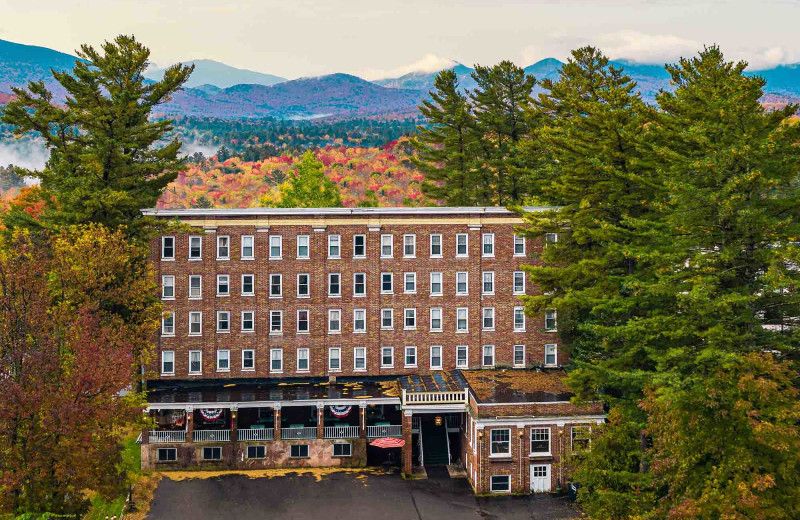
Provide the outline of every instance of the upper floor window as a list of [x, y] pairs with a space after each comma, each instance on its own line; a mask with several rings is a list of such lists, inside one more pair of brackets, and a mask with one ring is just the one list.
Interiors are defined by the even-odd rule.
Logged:
[[308, 297], [310, 294], [310, 287], [309, 283], [310, 275], [306, 273], [302, 273], [297, 275], [297, 297]]
[[456, 347], [456, 368], [467, 368], [469, 363], [468, 362], [468, 346], [464, 345], [460, 345]]
[[510, 429], [491, 429], [491, 455], [511, 455], [511, 433]]
[[224, 236], [217, 236], [217, 260], [228, 260], [230, 253], [230, 237], [226, 235]]
[[443, 291], [442, 284], [442, 272], [430, 272], [430, 292], [431, 296], [441, 296]]
[[308, 348], [301, 348], [297, 350], [297, 365], [296, 367], [298, 372], [305, 372], [309, 371], [309, 357], [310, 353]]
[[270, 297], [275, 298], [282, 296], [282, 274], [270, 274]]
[[415, 346], [405, 346], [405, 357], [404, 361], [405, 367], [416, 367], [417, 363], [417, 352]]
[[354, 347], [354, 371], [361, 371], [366, 370], [366, 347]]
[[270, 350], [270, 372], [281, 372], [283, 367], [282, 365], [283, 351], [281, 348], [274, 348]]
[[341, 348], [329, 348], [329, 371], [341, 371]]
[[482, 236], [482, 255], [485, 257], [493, 257], [495, 254], [494, 245], [494, 238], [495, 238], [493, 233], [484, 233]]
[[557, 331], [557, 317], [556, 310], [552, 309], [545, 311], [545, 331]]
[[381, 258], [393, 258], [393, 235], [389, 234], [381, 235]]
[[557, 344], [545, 344], [545, 365], [550, 366], [555, 366], [558, 364], [557, 355]]
[[241, 258], [246, 260], [250, 259], [254, 259], [254, 237], [251, 235], [245, 235], [241, 237]]
[[226, 274], [217, 275], [217, 296], [228, 296], [230, 289], [230, 276]]
[[217, 350], [217, 371], [230, 371], [230, 350]]
[[456, 272], [456, 295], [464, 295], [468, 294], [468, 272]]
[[393, 294], [393, 273], [381, 273], [381, 294]]
[[190, 350], [189, 353], [189, 374], [200, 374], [202, 371], [202, 351], [198, 350]]
[[329, 273], [328, 292], [329, 296], [341, 296], [341, 275], [338, 273]]
[[514, 256], [525, 256], [525, 236], [523, 235], [513, 234], [514, 246]]
[[163, 275], [162, 278], [162, 299], [174, 299], [175, 295], [175, 275]]
[[530, 453], [534, 454], [550, 454], [550, 428], [531, 428], [530, 449]]
[[162, 351], [162, 374], [174, 374], [175, 367], [174, 360], [174, 351]]
[[494, 358], [495, 353], [494, 350], [494, 345], [485, 345], [483, 348], [483, 354], [482, 363], [484, 367], [493, 367], [495, 363]]
[[162, 336], [173, 336], [175, 333], [175, 313], [171, 311], [164, 311], [162, 315]]
[[393, 308], [385, 308], [381, 310], [381, 329], [393, 329]]
[[558, 234], [556, 233], [546, 233], [545, 236], [545, 245], [550, 244], [554, 244], [558, 242]]
[[270, 334], [282, 334], [283, 312], [280, 310], [271, 310], [269, 316], [270, 314]]
[[456, 234], [456, 257], [468, 257], [468, 234], [464, 233]]
[[525, 331], [525, 316], [523, 307], [514, 307], [513, 312], [514, 332], [521, 332]]
[[302, 309], [297, 311], [297, 333], [309, 333], [309, 311], [306, 309]]
[[353, 329], [354, 333], [361, 333], [366, 332], [366, 309], [354, 309], [354, 322]]
[[430, 369], [435, 370], [442, 370], [442, 346], [430, 346]]
[[337, 309], [330, 309], [328, 312], [328, 333], [341, 333], [341, 310]]
[[483, 319], [483, 330], [489, 331], [494, 330], [495, 326], [495, 311], [494, 307], [486, 307], [482, 309]]
[[242, 350], [242, 370], [250, 371], [255, 369], [254, 362], [255, 351], [251, 349]]
[[310, 249], [309, 242], [310, 238], [309, 235], [297, 235], [297, 259], [308, 259], [310, 255]]
[[494, 272], [490, 271], [485, 271], [487, 272], [483, 272], [483, 279], [482, 294], [489, 295], [494, 294]]
[[202, 335], [202, 312], [194, 311], [189, 313], [189, 335]]
[[353, 258], [366, 258], [366, 235], [359, 234], [353, 236]]
[[341, 235], [328, 235], [328, 258], [337, 259], [341, 257]]
[[282, 235], [269, 235], [269, 259], [282, 259]]
[[354, 273], [353, 294], [357, 297], [361, 297], [366, 296], [366, 273]]
[[404, 329], [411, 330], [416, 329], [416, 308], [406, 308], [404, 311]]
[[456, 320], [456, 332], [463, 333], [468, 332], [468, 307], [461, 307], [456, 310], [457, 319]]
[[430, 256], [433, 258], [442, 258], [442, 234], [430, 234]]
[[189, 236], [189, 260], [197, 260], [201, 259], [202, 255], [202, 236]]
[[434, 307], [430, 309], [430, 331], [441, 331], [443, 327], [442, 322], [442, 307]]
[[162, 260], [175, 260], [175, 236], [163, 236], [161, 239], [161, 256]]
[[202, 275], [189, 275], [189, 298], [194, 299], [198, 299], [202, 297]]
[[513, 274], [513, 294], [518, 295], [525, 294], [525, 275], [524, 271], [515, 271]]
[[416, 235], [412, 234], [407, 234], [403, 236], [403, 256], [407, 258], [414, 258], [416, 255]]
[[393, 354], [394, 350], [393, 347], [382, 347], [381, 352], [381, 368], [392, 368], [394, 363], [393, 362]]
[[241, 288], [241, 292], [243, 296], [250, 296], [254, 295], [254, 274], [243, 274], [241, 278], [241, 282], [242, 284]]
[[254, 311], [250, 310], [241, 312], [241, 332], [254, 332]]
[[404, 274], [404, 293], [409, 294], [416, 294], [416, 272], [408, 272]]
[[585, 451], [589, 449], [591, 441], [591, 427], [587, 426], [571, 426], [571, 451]]
[[513, 363], [515, 367], [525, 367], [525, 345], [514, 345], [513, 358]]

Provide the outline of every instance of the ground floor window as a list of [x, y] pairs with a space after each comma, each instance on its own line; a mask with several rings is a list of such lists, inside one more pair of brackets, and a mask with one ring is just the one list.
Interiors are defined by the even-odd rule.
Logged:
[[266, 458], [266, 451], [265, 446], [247, 446], [247, 459], [262, 459]]
[[177, 448], [159, 448], [157, 452], [157, 462], [169, 462], [176, 461], [177, 457]]
[[506, 493], [511, 491], [511, 479], [510, 475], [492, 475], [490, 481], [490, 491], [493, 493]]
[[350, 457], [352, 454], [352, 447], [351, 443], [334, 443], [333, 448], [333, 457]]
[[296, 445], [291, 445], [290, 450], [290, 458], [309, 458], [309, 446], [306, 444], [298, 444]]
[[203, 447], [203, 460], [221, 460], [221, 447]]

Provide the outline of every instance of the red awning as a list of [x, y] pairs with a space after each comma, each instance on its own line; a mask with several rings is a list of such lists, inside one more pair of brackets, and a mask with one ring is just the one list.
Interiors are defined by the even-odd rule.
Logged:
[[376, 439], [369, 444], [372, 446], [383, 448], [397, 448], [405, 446], [405, 441], [399, 438], [385, 437]]

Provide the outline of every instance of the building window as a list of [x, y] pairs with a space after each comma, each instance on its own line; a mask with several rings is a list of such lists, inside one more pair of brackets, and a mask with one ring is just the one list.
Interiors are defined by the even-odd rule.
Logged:
[[482, 309], [482, 326], [483, 330], [488, 331], [494, 330], [495, 326], [495, 320], [494, 307], [486, 307]]
[[456, 257], [468, 257], [468, 235], [465, 233], [456, 234]]
[[247, 349], [242, 351], [242, 369], [247, 371], [255, 369], [254, 362], [254, 357], [255, 351], [251, 349]]
[[442, 346], [430, 346], [430, 369], [434, 370], [438, 370], [442, 369]]
[[310, 294], [309, 277], [311, 275], [304, 273], [297, 275], [297, 297], [308, 297]]
[[416, 235], [412, 234], [407, 234], [403, 236], [403, 257], [408, 258], [415, 258], [416, 254]]
[[247, 459], [266, 459], [266, 450], [265, 446], [261, 445], [248, 445], [247, 448]]
[[309, 458], [309, 444], [296, 444], [290, 446], [290, 458]]
[[591, 441], [591, 427], [587, 426], [571, 426], [571, 448], [572, 452], [585, 451], [589, 449]]
[[310, 254], [309, 239], [309, 235], [297, 235], [297, 259], [308, 259]]
[[416, 272], [405, 272], [404, 275], [404, 293], [409, 294], [416, 294]]
[[254, 295], [254, 274], [243, 274], [241, 278], [241, 292], [243, 296], [250, 296]]
[[353, 291], [354, 297], [362, 297], [366, 296], [366, 273], [354, 273]]
[[217, 275], [217, 296], [228, 296], [230, 289], [230, 279], [229, 275]]
[[508, 475], [492, 475], [490, 478], [490, 491], [493, 493], [510, 493], [511, 489], [511, 477]]
[[514, 345], [514, 352], [513, 363], [515, 367], [525, 367], [525, 345]]
[[269, 235], [269, 259], [282, 259], [282, 235]]
[[416, 330], [416, 308], [405, 308], [404, 311], [404, 329], [409, 330]]
[[161, 260], [175, 260], [175, 236], [163, 236], [161, 242]]
[[530, 454], [550, 454], [550, 428], [532, 428], [530, 438]]
[[393, 273], [381, 273], [381, 294], [393, 294]]
[[190, 350], [189, 353], [189, 374], [200, 374], [202, 371], [202, 351], [196, 350]]
[[198, 299], [202, 298], [202, 276], [198, 275], [189, 275], [189, 299]]
[[230, 253], [230, 236], [217, 236], [217, 260], [228, 260]]
[[161, 360], [161, 370], [162, 374], [169, 375], [174, 374], [175, 369], [174, 356], [174, 351], [162, 351]]
[[468, 307], [461, 307], [456, 310], [457, 317], [456, 324], [456, 333], [464, 333], [468, 332]]
[[442, 284], [442, 272], [430, 272], [430, 296], [441, 296], [443, 291]]
[[341, 235], [328, 235], [328, 259], [339, 259], [341, 256]]
[[306, 309], [301, 309], [297, 311], [297, 333], [309, 333], [309, 311]]
[[309, 361], [309, 354], [310, 352], [308, 348], [301, 348], [297, 350], [297, 371], [305, 372], [309, 371], [310, 364]]
[[393, 329], [393, 308], [385, 308], [381, 310], [381, 328], [387, 330]]
[[270, 292], [269, 294], [271, 298], [277, 298], [282, 297], [282, 274], [270, 274]]
[[405, 367], [410, 368], [415, 368], [417, 364], [416, 351], [416, 346], [405, 346], [405, 356], [404, 361], [405, 363]]
[[513, 294], [518, 295], [525, 294], [525, 273], [522, 271], [515, 271], [513, 274]]
[[485, 345], [483, 348], [483, 354], [482, 363], [484, 367], [493, 367], [495, 363], [494, 362], [494, 345]]
[[226, 333], [230, 331], [230, 311], [217, 311], [217, 332]]
[[468, 272], [456, 272], [456, 295], [464, 295], [468, 294]]
[[175, 295], [175, 275], [163, 275], [162, 278], [162, 299], [169, 300], [174, 299]]
[[456, 346], [456, 368], [468, 368], [468, 346], [464, 345]]
[[341, 333], [341, 311], [338, 309], [330, 309], [328, 312], [328, 333]]
[[525, 256], [525, 251], [526, 247], [525, 246], [526, 242], [525, 241], [525, 236], [523, 235], [514, 234], [513, 238], [514, 240], [514, 256]]
[[354, 370], [358, 371], [362, 371], [366, 370], [366, 347], [354, 347]]
[[329, 348], [329, 371], [341, 371], [341, 348]]
[[442, 258], [442, 234], [430, 234], [430, 258]]
[[189, 239], [189, 260], [200, 260], [202, 256], [202, 237], [198, 236], [190, 236]]
[[442, 331], [443, 326], [442, 319], [442, 308], [438, 307], [433, 307], [435, 308], [430, 308], [430, 331]]
[[353, 314], [354, 319], [353, 326], [353, 333], [362, 333], [366, 332], [366, 309], [354, 309]]
[[381, 258], [393, 258], [393, 235], [389, 234], [381, 235]]
[[230, 350], [217, 350], [217, 371], [230, 371]]
[[329, 296], [341, 296], [341, 275], [338, 273], [329, 273], [328, 292]]
[[557, 344], [545, 344], [545, 365], [550, 366], [554, 366], [558, 364], [557, 357]]
[[494, 294], [494, 272], [489, 271], [483, 272], [483, 276], [482, 293], [485, 295], [489, 295]]
[[482, 256], [487, 257], [491, 257], [495, 256], [494, 245], [494, 233], [484, 233], [482, 236]]
[[556, 310], [545, 310], [545, 331], [557, 331], [557, 319]]
[[511, 433], [510, 429], [493, 429], [490, 431], [491, 439], [491, 455], [495, 456], [502, 455], [511, 455], [510, 437]]
[[158, 448], [157, 453], [157, 462], [175, 462], [177, 459], [177, 448]]
[[353, 258], [366, 258], [366, 235], [359, 234], [353, 236]]
[[162, 315], [162, 336], [173, 336], [175, 333], [175, 313], [171, 311], [164, 311]]
[[556, 233], [546, 233], [545, 236], [545, 247], [549, 244], [556, 244], [558, 241], [558, 234]]
[[251, 235], [246, 235], [241, 237], [241, 259], [247, 260], [254, 259], [254, 237]]
[[381, 368], [393, 368], [393, 354], [394, 350], [393, 347], [382, 347], [381, 354]]
[[210, 461], [216, 461], [221, 460], [221, 447], [204, 447], [202, 453], [203, 460]]
[[270, 350], [270, 372], [282, 372], [283, 364], [283, 350], [279, 348], [275, 348]]
[[282, 324], [283, 310], [270, 310], [270, 334], [282, 334]]
[[524, 332], [526, 327], [525, 326], [525, 316], [523, 307], [514, 307], [513, 311], [514, 329], [515, 332]]
[[342, 443], [338, 442], [333, 444], [333, 457], [350, 457], [352, 454], [352, 447], [351, 443]]
[[189, 335], [202, 335], [202, 312], [197, 311], [193, 311], [189, 313]]

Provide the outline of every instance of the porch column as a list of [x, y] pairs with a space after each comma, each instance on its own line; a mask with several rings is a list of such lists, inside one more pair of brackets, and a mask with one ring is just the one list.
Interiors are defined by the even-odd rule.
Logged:
[[231, 435], [230, 437], [232, 442], [238, 442], [238, 406], [233, 405], [230, 407], [231, 421]]
[[317, 439], [324, 439], [324, 403], [317, 403]]
[[403, 410], [402, 423], [402, 430], [403, 438], [405, 442], [402, 448], [401, 454], [402, 458], [402, 473], [406, 476], [410, 476], [413, 474], [412, 453], [412, 411], [407, 409]]
[[281, 408], [279, 404], [273, 405], [274, 419], [274, 440], [281, 440]]
[[367, 404], [367, 402], [359, 403], [359, 418], [360, 424], [359, 433], [359, 437], [363, 439], [366, 438], [366, 414]]
[[194, 427], [193, 414], [193, 410], [194, 412], [193, 406], [186, 406], [185, 410], [186, 416], [186, 442], [193, 442], [193, 433]]

